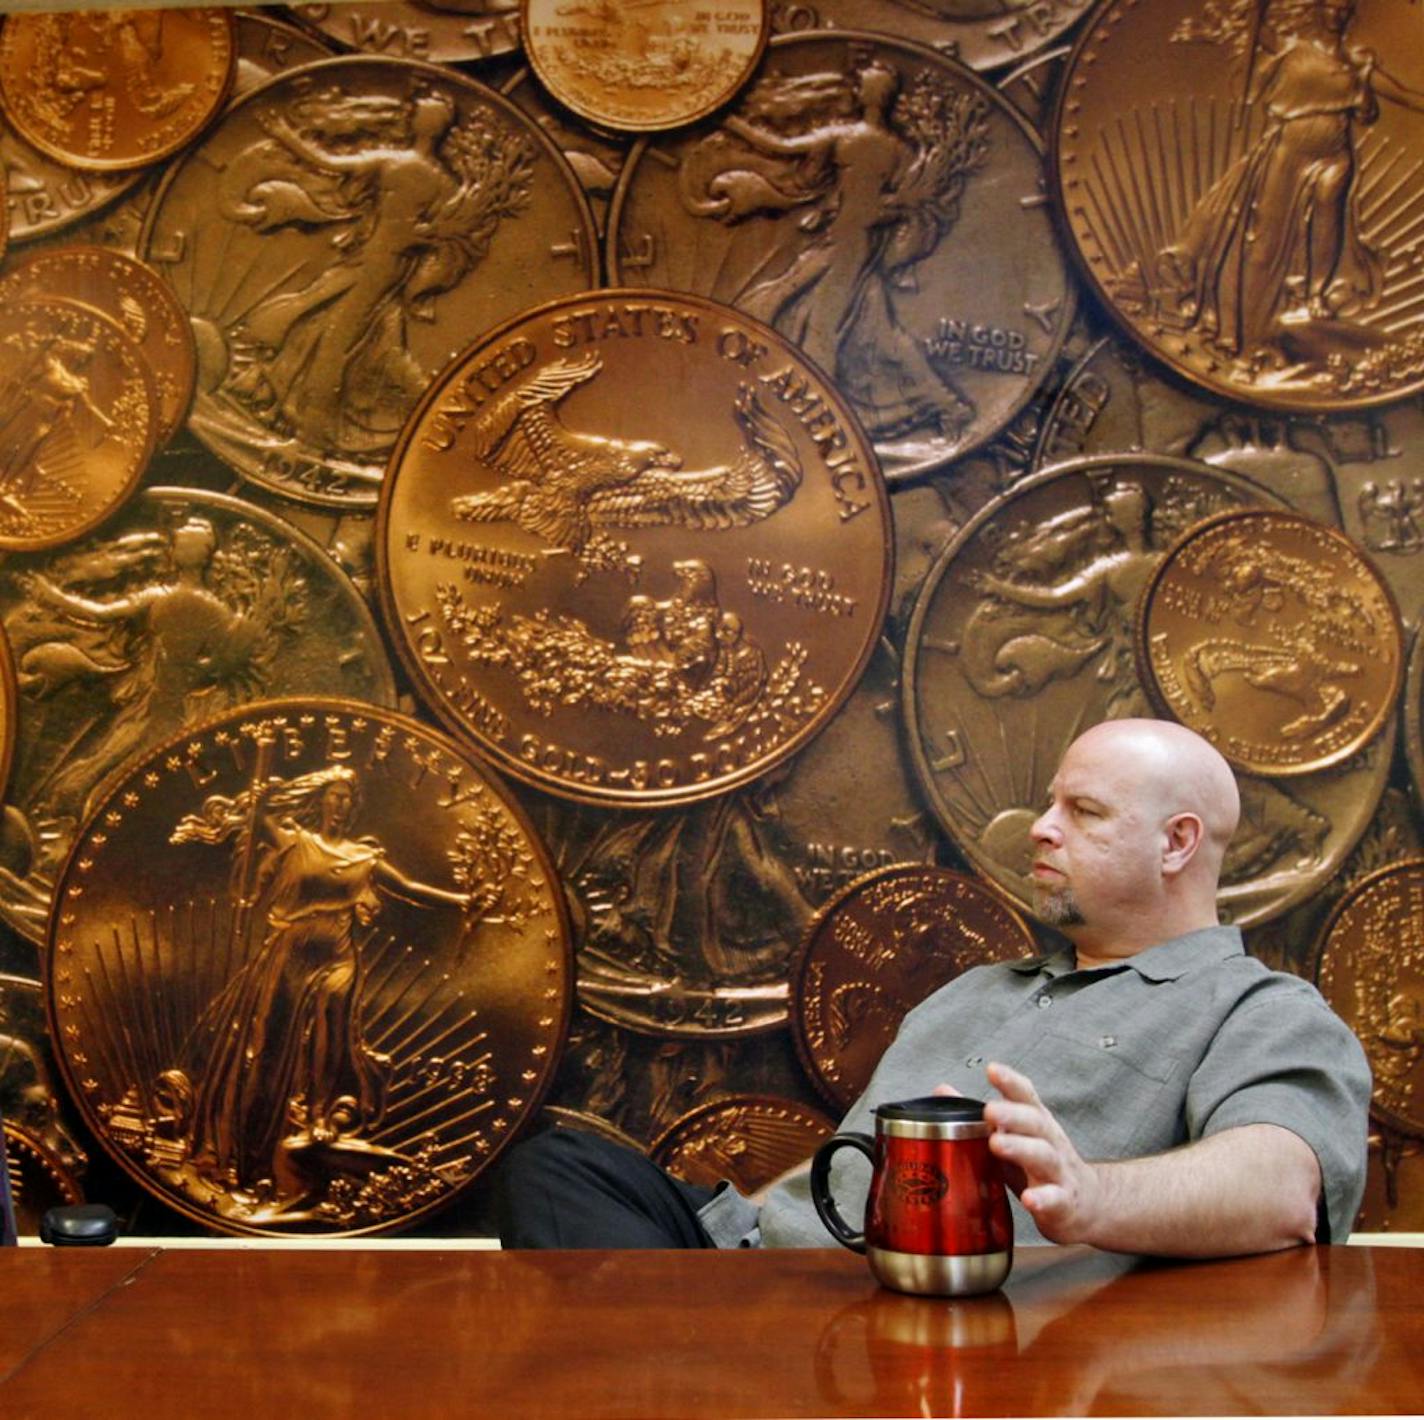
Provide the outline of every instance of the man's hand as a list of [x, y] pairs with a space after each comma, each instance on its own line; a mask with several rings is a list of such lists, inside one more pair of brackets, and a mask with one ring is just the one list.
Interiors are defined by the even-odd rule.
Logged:
[[1003, 1097], [986, 1103], [984, 1114], [993, 1128], [988, 1147], [1004, 1164], [1006, 1180], [1047, 1240], [1059, 1243], [1087, 1243], [1106, 1250], [1167, 1256], [1222, 1256], [1269, 1251], [1313, 1242], [1322, 1175], [1313, 1149], [1285, 1127], [1267, 1123], [1240, 1125], [1153, 1156], [1109, 1162], [1085, 1162], [1026, 1076], [997, 1062], [988, 1064], [988, 1079]]
[[994, 1127], [988, 1146], [1005, 1166], [1005, 1178], [1046, 1239], [1063, 1244], [1087, 1240], [1100, 1200], [1101, 1187], [1094, 1166], [1084, 1161], [1053, 1114], [1045, 1107], [1028, 1077], [1000, 1063], [990, 1063], [987, 1068], [988, 1079], [1004, 1098], [985, 1103], [984, 1118]]

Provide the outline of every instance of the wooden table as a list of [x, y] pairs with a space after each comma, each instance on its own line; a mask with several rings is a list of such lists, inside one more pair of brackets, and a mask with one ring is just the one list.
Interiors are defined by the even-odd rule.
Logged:
[[0, 1257], [0, 1414], [7, 1420], [80, 1416], [383, 1420], [387, 1417], [708, 1416], [1420, 1413], [1424, 1404], [1424, 1253], [1405, 1248], [1320, 1248], [1217, 1263], [1139, 1266], [1082, 1249], [1022, 1249], [1004, 1293], [956, 1302], [906, 1297], [878, 1289], [858, 1259], [839, 1250], [696, 1253], [524, 1253], [376, 1250], [6, 1250]]

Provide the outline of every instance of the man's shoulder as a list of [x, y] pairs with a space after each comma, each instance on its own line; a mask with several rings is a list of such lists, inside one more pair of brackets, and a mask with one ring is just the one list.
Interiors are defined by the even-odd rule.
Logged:
[[1026, 984], [1046, 958], [1032, 957], [1005, 962], [979, 963], [966, 968], [947, 982], [939, 986], [913, 1008], [908, 1016], [933, 1015], [950, 1005], [957, 1008], [983, 1002], [1007, 994], [1020, 995], [1027, 989]]
[[1311, 1025], [1318, 1030], [1342, 1022], [1315, 985], [1300, 975], [1272, 967], [1252, 955], [1243, 955], [1208, 964], [1197, 977], [1200, 996], [1212, 1002], [1211, 1014], [1223, 1024], [1229, 1019], [1234, 1025], [1269, 1030], [1273, 1024], [1289, 1029]]

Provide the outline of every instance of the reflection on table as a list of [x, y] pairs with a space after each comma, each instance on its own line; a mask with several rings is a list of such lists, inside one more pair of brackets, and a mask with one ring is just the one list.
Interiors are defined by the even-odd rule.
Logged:
[[1022, 1249], [1003, 1292], [962, 1300], [909, 1297], [879, 1289], [858, 1257], [838, 1251], [550, 1253], [401, 1250], [389, 1244], [368, 1249], [100, 1251], [17, 1249], [0, 1258], [0, 1336], [10, 1335], [0, 1374], [0, 1414], [93, 1415], [98, 1395], [112, 1416], [250, 1416], [300, 1408], [302, 1416], [679, 1416], [1409, 1413], [1419, 1409], [1424, 1312], [1416, 1286], [1424, 1256], [1406, 1248], [1318, 1248], [1216, 1263], [1144, 1264], [1076, 1248]]

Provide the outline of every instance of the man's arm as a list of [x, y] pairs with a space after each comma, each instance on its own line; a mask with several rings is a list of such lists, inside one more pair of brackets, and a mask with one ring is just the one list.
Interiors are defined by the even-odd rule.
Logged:
[[767, 1197], [773, 1189], [802, 1175], [809, 1175], [813, 1161], [811, 1156], [789, 1167], [750, 1195], [750, 1201], [758, 1205], [765, 1203]]
[[995, 1062], [988, 1066], [988, 1077], [1004, 1098], [986, 1103], [985, 1118], [995, 1127], [989, 1147], [1008, 1166], [1009, 1180], [1044, 1237], [1059, 1243], [1086, 1243], [1106, 1250], [1168, 1256], [1221, 1256], [1272, 1251], [1313, 1241], [1322, 1174], [1312, 1148], [1288, 1129], [1267, 1123], [1233, 1127], [1164, 1154], [1133, 1160], [1099, 1163], [1084, 1161], [1025, 1075]]

